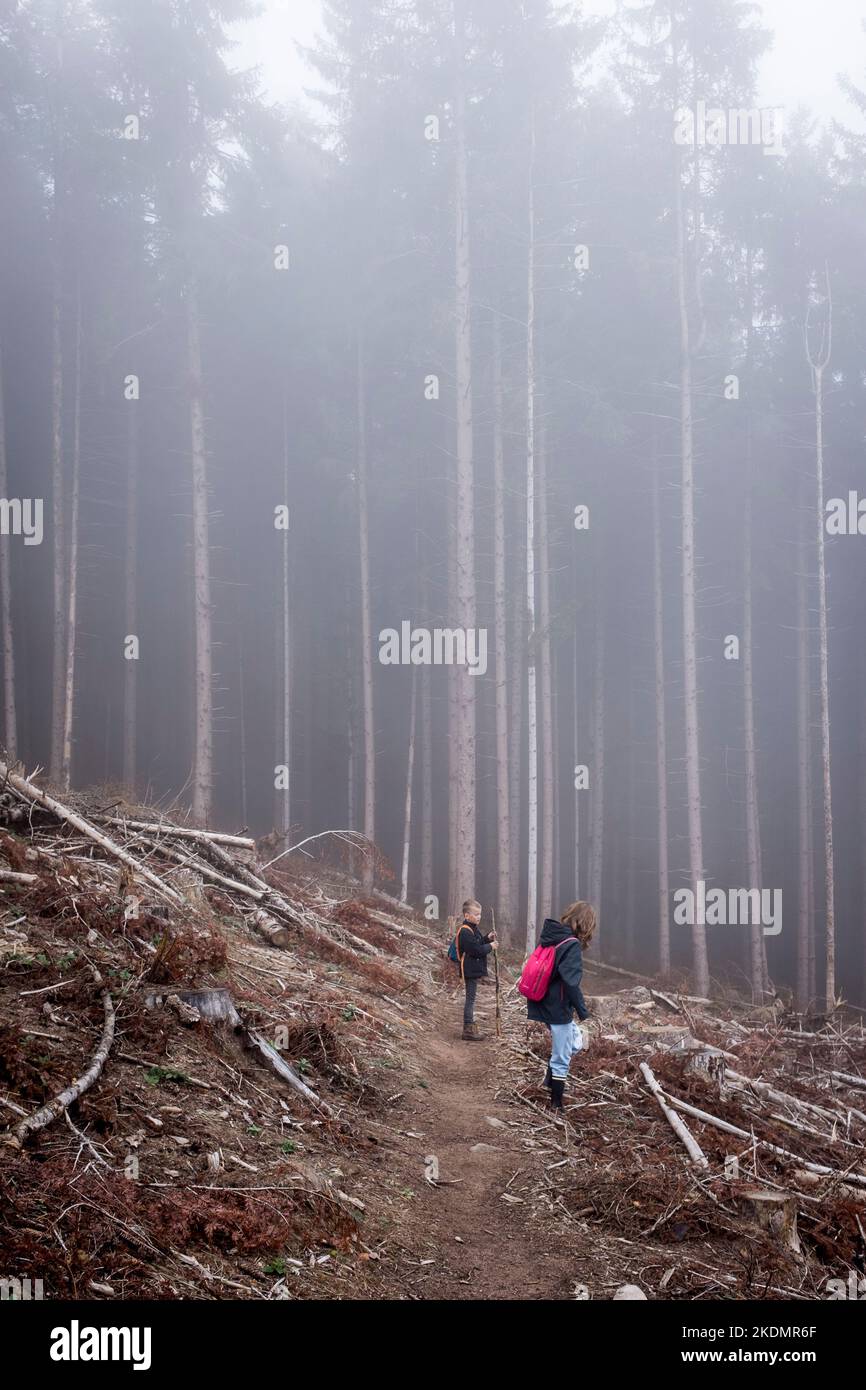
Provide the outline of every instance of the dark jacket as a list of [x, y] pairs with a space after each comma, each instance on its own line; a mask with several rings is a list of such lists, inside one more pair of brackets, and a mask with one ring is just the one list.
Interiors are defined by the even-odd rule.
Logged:
[[574, 1010], [581, 1021], [590, 1016], [581, 989], [582, 967], [582, 949], [580, 943], [573, 935], [569, 928], [552, 919], [546, 918], [538, 944], [542, 946], [556, 946], [561, 942], [572, 943], [559, 946], [556, 955], [556, 961], [550, 984], [544, 998], [539, 1001], [527, 1000], [528, 1019], [549, 1024], [562, 1024], [572, 1022]]
[[457, 949], [462, 959], [462, 971], [464, 979], [476, 979], [487, 976], [487, 957], [493, 948], [489, 943], [487, 936], [483, 936], [473, 924], [463, 923], [458, 934]]

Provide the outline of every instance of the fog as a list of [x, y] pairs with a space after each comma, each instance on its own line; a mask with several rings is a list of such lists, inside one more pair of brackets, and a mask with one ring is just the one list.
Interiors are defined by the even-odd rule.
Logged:
[[366, 856], [328, 835], [306, 846], [442, 921], [468, 895], [492, 905], [506, 941], [531, 947], [542, 919], [581, 897], [598, 907], [601, 959], [707, 988], [726, 981], [759, 998], [792, 994], [802, 1009], [866, 1002], [866, 649], [861, 603], [866, 539], [864, 273], [866, 43], [857, 6], [678, 0], [561, 6], [542, 0], [349, 0], [268, 6], [254, 18], [242, 0], [25, 0], [0, 16], [3, 259], [0, 271], [0, 608], [5, 754], [62, 794], [172, 806], [202, 824], [250, 830], [280, 849], [330, 830], [356, 830], [374, 847]]

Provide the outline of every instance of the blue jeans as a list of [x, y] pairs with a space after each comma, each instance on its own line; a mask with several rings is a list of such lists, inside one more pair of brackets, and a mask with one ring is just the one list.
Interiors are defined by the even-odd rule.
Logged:
[[548, 1025], [551, 1035], [551, 1051], [550, 1064], [552, 1076], [556, 1079], [565, 1080], [568, 1075], [569, 1065], [572, 1055], [582, 1047], [582, 1038], [579, 1034], [576, 1022]]

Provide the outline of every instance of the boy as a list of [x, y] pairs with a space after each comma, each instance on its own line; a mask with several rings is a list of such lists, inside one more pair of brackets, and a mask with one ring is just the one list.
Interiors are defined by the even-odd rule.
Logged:
[[474, 1020], [474, 1009], [479, 978], [487, 977], [487, 956], [497, 948], [495, 933], [481, 934], [478, 928], [482, 913], [481, 905], [475, 900], [470, 899], [463, 903], [462, 914], [463, 922], [457, 936], [457, 951], [465, 987], [462, 1040], [474, 1042], [485, 1040]]

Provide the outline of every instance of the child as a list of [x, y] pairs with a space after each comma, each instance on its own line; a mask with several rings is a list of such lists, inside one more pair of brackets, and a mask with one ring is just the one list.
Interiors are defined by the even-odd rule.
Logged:
[[560, 921], [546, 918], [538, 945], [556, 947], [555, 965], [546, 994], [540, 1001], [527, 1000], [528, 1019], [545, 1023], [551, 1034], [551, 1057], [544, 1083], [551, 1091], [551, 1107], [562, 1111], [564, 1089], [571, 1057], [584, 1044], [573, 1018], [574, 1011], [581, 1022], [590, 1016], [581, 989], [583, 948], [588, 947], [596, 928], [596, 913], [590, 904], [579, 901], [568, 906]]
[[479, 1033], [478, 1026], [474, 1021], [474, 1008], [479, 978], [487, 977], [487, 955], [498, 946], [493, 932], [483, 936], [478, 929], [482, 913], [481, 905], [475, 900], [466, 900], [462, 906], [463, 923], [457, 936], [457, 949], [465, 990], [462, 1041], [483, 1041], [485, 1036]]

